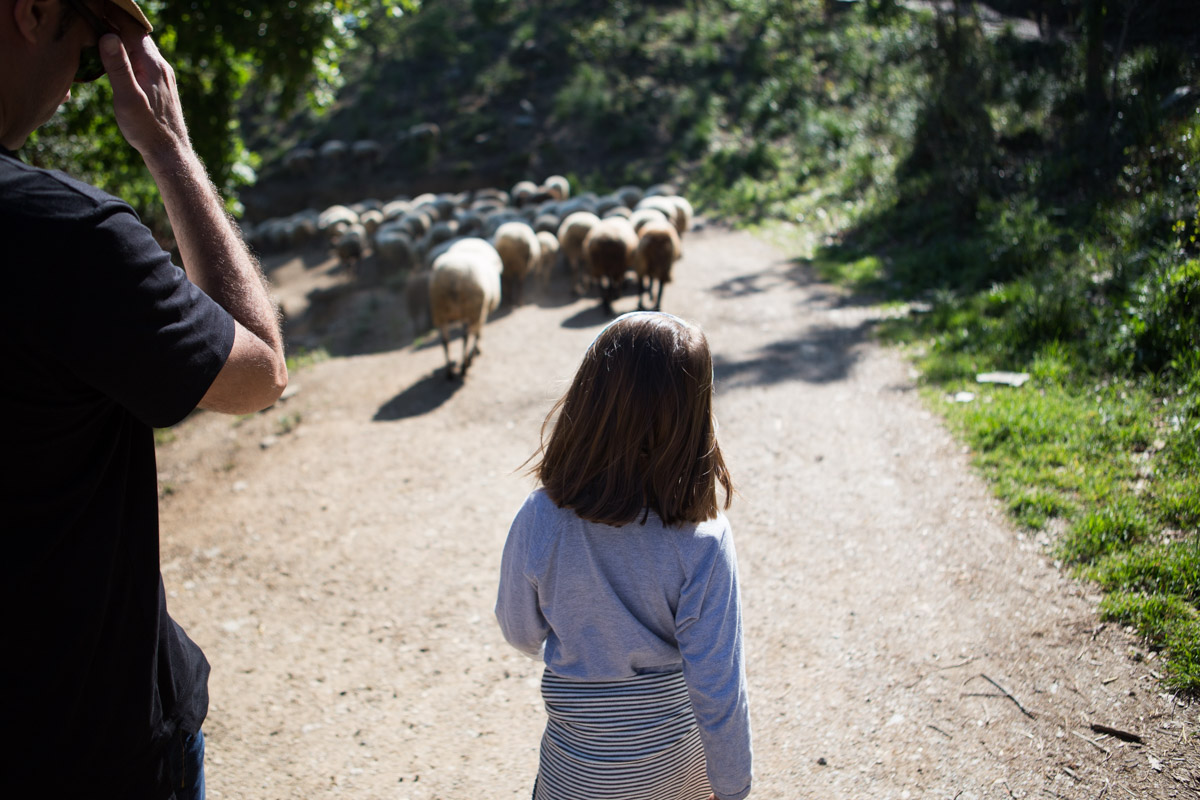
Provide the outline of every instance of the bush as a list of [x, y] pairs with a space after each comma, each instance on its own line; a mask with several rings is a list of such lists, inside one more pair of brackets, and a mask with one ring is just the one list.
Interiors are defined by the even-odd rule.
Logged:
[[1127, 320], [1120, 328], [1120, 347], [1130, 356], [1133, 367], [1152, 372], [1159, 372], [1200, 348], [1200, 260], [1191, 259], [1177, 265], [1161, 263], [1135, 287], [1133, 299], [1126, 308]]

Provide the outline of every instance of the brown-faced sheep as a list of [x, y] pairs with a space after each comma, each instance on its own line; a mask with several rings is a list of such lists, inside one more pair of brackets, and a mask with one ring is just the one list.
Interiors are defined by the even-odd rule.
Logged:
[[632, 267], [639, 237], [627, 219], [618, 216], [601, 220], [588, 233], [584, 243], [584, 250], [591, 274], [599, 283], [603, 305], [606, 313], [613, 314], [612, 302], [619, 297], [625, 274]]
[[681, 255], [680, 237], [673, 224], [664, 219], [647, 221], [640, 230], [638, 242], [634, 258], [634, 268], [638, 278], [638, 310], [643, 309], [643, 293], [647, 294], [647, 301], [653, 293], [654, 283], [658, 282], [658, 290], [654, 302], [654, 310], [661, 310], [662, 295], [665, 283], [670, 282], [673, 264]]
[[455, 377], [454, 365], [449, 354], [449, 327], [460, 322], [463, 326], [463, 356], [459, 375], [464, 377], [473, 358], [480, 353], [479, 341], [488, 315], [498, 307], [501, 297], [501, 274], [503, 265], [499, 254], [489, 241], [477, 238], [464, 238], [448, 243], [434, 259], [430, 276], [429, 297], [432, 324], [438, 328], [446, 359], [446, 373], [448, 380]]

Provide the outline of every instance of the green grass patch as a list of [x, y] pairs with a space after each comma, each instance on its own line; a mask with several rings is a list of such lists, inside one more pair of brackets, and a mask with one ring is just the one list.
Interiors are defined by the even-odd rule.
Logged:
[[294, 352], [287, 354], [286, 359], [287, 369], [290, 375], [318, 363], [329, 360], [330, 355], [324, 347], [310, 348], [298, 347]]
[[812, 262], [811, 266], [822, 279], [833, 281], [858, 288], [866, 288], [877, 284], [885, 274], [884, 265], [878, 256], [869, 254], [861, 257], [844, 260], [825, 258], [818, 259]]
[[[1100, 611], [1104, 618], [1132, 624], [1164, 652], [1164, 681], [1168, 687], [1193, 694], [1200, 683], [1200, 617], [1197, 613], [1194, 599], [1190, 602], [1176, 594], [1132, 592], [1113, 588], [1100, 605]], [[1194, 569], [1198, 554], [1194, 552], [1182, 567]]]

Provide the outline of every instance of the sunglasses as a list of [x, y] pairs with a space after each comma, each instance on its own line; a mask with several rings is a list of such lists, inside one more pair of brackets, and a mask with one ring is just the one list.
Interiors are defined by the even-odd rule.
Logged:
[[98, 46], [99, 39], [104, 35], [111, 33], [118, 34], [118, 30], [108, 21], [99, 17], [93, 12], [80, 0], [64, 0], [71, 8], [77, 12], [92, 29], [95, 35], [97, 44], [85, 48], [81, 51], [77, 70], [73, 80], [78, 83], [93, 82], [105, 74], [106, 70], [101, 59]]

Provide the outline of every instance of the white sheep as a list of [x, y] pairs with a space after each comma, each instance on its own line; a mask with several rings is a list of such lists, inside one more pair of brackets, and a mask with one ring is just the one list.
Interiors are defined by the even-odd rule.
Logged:
[[475, 191], [472, 196], [472, 204], [479, 204], [490, 203], [498, 205], [502, 207], [509, 205], [510, 201], [510, 196], [508, 192], [494, 187], [485, 187]]
[[544, 191], [556, 200], [566, 200], [570, 195], [570, 183], [566, 177], [559, 175], [552, 175], [545, 179], [542, 186]]
[[664, 285], [670, 282], [673, 264], [681, 257], [681, 248], [679, 235], [673, 224], [665, 219], [647, 221], [640, 230], [637, 246], [634, 257], [634, 269], [638, 279], [638, 310], [643, 309], [643, 293], [647, 293], [647, 300], [653, 294], [654, 282], [658, 282], [658, 289], [654, 304], [654, 310], [660, 310]]
[[552, 277], [554, 265], [556, 264], [560, 247], [558, 239], [554, 233], [545, 231], [538, 231], [536, 235], [541, 249], [541, 256], [535, 269], [539, 285], [544, 290]]
[[522, 180], [513, 186], [510, 192], [511, 200], [512, 204], [518, 207], [521, 207], [532, 201], [540, 192], [540, 187], [535, 183], [529, 180]]
[[591, 274], [599, 283], [603, 305], [606, 313], [613, 314], [612, 302], [619, 297], [625, 274], [632, 267], [639, 237], [627, 219], [618, 216], [600, 220], [588, 233], [584, 241], [584, 250]]
[[385, 219], [381, 211], [374, 209], [368, 209], [359, 214], [359, 222], [366, 230], [369, 238], [373, 240], [376, 233], [383, 223]]
[[572, 291], [578, 295], [585, 293], [589, 277], [584, 270], [584, 241], [591, 229], [600, 222], [600, 218], [590, 211], [577, 211], [564, 218], [557, 233], [561, 256], [567, 263], [572, 279]]
[[667, 197], [676, 207], [677, 214], [673, 220], [681, 237], [691, 229], [692, 221], [694, 215], [694, 211], [692, 206], [688, 200], [682, 196], [678, 195], [671, 195]]
[[318, 228], [325, 236], [330, 243], [334, 242], [344, 230], [352, 225], [359, 224], [359, 215], [347, 206], [338, 204], [329, 207], [320, 213], [318, 217]]
[[527, 276], [534, 271], [541, 258], [541, 245], [535, 230], [524, 222], [513, 221], [502, 224], [496, 231], [492, 241], [501, 258], [503, 266], [502, 272], [503, 294], [514, 307], [520, 305], [523, 286]]
[[666, 195], [649, 195], [636, 205], [635, 211], [651, 208], [661, 211], [664, 216], [675, 225], [678, 233], [681, 226], [679, 219], [682, 213], [678, 205]]
[[635, 229], [640, 232], [641, 229], [647, 222], [655, 220], [660, 221], [671, 221], [670, 217], [660, 208], [648, 207], [644, 207], [633, 212], [629, 218]]
[[381, 210], [386, 220], [390, 221], [401, 217], [412, 209], [412, 204], [409, 198], [398, 197], [386, 203]]
[[503, 265], [499, 254], [489, 241], [477, 238], [461, 238], [445, 244], [433, 261], [429, 287], [429, 300], [432, 323], [438, 329], [445, 353], [447, 379], [455, 378], [454, 365], [449, 354], [449, 327], [460, 322], [463, 326], [463, 356], [459, 375], [464, 377], [474, 356], [480, 354], [479, 344], [483, 328], [489, 314], [499, 306], [501, 295], [501, 274]]

